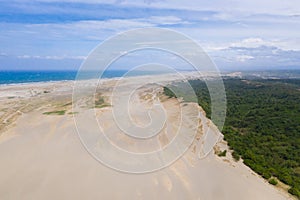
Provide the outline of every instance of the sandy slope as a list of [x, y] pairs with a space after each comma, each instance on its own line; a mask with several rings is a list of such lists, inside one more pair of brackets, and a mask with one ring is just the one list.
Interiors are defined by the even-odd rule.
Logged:
[[[42, 115], [43, 112], [55, 109], [62, 109], [71, 110], [69, 103], [72, 83], [63, 83], [41, 84], [25, 86], [8, 86], [0, 88], [2, 94], [1, 99], [2, 120], [8, 118], [8, 111], [11, 115], [19, 109], [21, 113], [11, 121], [8, 131], [3, 129], [0, 138], [0, 200], [39, 199], [150, 199], [190, 199], [213, 200], [223, 199], [234, 200], [270, 200], [289, 199], [288, 195], [281, 192], [267, 183], [240, 162], [236, 163], [230, 158], [222, 159], [211, 153], [204, 159], [199, 159], [198, 155], [201, 150], [201, 134], [206, 124], [200, 125], [200, 134], [186, 153], [172, 165], [157, 172], [136, 175], [119, 172], [111, 169], [98, 162], [88, 153], [81, 143], [77, 134], [72, 115], [66, 114], [62, 116], [54, 115]], [[163, 136], [151, 139], [151, 145], [127, 145], [135, 142], [127, 138], [122, 137], [115, 141], [118, 145], [122, 145], [132, 151], [147, 151], [167, 144], [172, 135], [172, 129], [168, 129]], [[111, 107], [105, 107], [97, 110], [97, 117], [101, 122], [107, 135], [114, 139], [119, 136], [118, 131], [113, 125]], [[176, 111], [181, 103], [173, 99], [163, 99], [163, 104], [168, 112], [169, 126], [175, 126], [178, 120]], [[147, 93], [152, 94], [148, 88], [143, 88], [133, 100], [135, 107], [141, 108], [146, 106], [150, 99]], [[101, 95], [109, 96], [109, 88], [114, 85], [114, 81], [108, 81], [101, 85]], [[142, 124], [148, 122], [146, 118], [138, 112], [132, 116], [136, 122]], [[32, 96], [30, 90], [41, 91]], [[185, 105], [186, 106], [195, 109], [195, 104]], [[31, 105], [31, 109], [25, 109], [27, 104]], [[11, 98], [6, 97], [16, 96], [16, 90], [19, 97]], [[15, 110], [8, 109], [13, 104]], [[84, 117], [84, 112], [78, 114]], [[51, 93], [44, 93], [45, 89]]]

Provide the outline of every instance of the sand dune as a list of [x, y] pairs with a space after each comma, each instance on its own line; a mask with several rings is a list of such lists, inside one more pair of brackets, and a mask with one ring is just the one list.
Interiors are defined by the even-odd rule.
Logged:
[[[234, 162], [230, 156], [221, 159], [212, 152], [203, 159], [199, 159], [203, 146], [201, 139], [203, 130], [214, 126], [206, 119], [200, 118], [199, 129], [190, 147], [184, 155], [170, 166], [152, 173], [136, 174], [125, 173], [114, 170], [102, 164], [92, 157], [86, 150], [79, 139], [74, 122], [71, 103], [72, 82], [51, 83], [5, 86], [0, 87], [1, 114], [0, 159], [0, 200], [39, 199], [139, 199], [180, 199], [215, 200], [222, 199], [235, 200], [273, 200], [290, 199], [291, 197], [272, 186], [240, 162]], [[108, 105], [96, 107], [96, 115], [106, 135], [118, 145], [130, 151], [145, 152], [166, 146], [174, 136], [174, 131], [179, 120], [177, 110], [185, 103], [159, 96], [160, 86], [149, 85], [138, 89], [133, 97], [134, 107], [132, 108], [133, 118], [137, 124], [143, 125], [149, 123], [149, 118], [140, 109], [150, 107], [155, 99], [159, 98], [167, 112], [167, 124], [159, 135], [141, 143], [136, 143], [135, 140], [125, 135], [120, 135], [121, 131], [113, 124], [111, 98], [111, 87], [114, 86], [116, 80], [107, 80], [102, 83], [99, 92]], [[201, 111], [200, 107], [193, 103], [185, 104], [185, 109]], [[64, 115], [42, 113], [65, 110]], [[91, 110], [87, 101], [83, 101], [84, 106], [81, 110]], [[84, 118], [86, 113], [82, 111], [74, 115]], [[220, 140], [219, 146], [227, 149], [225, 142]], [[172, 77], [166, 80], [171, 82], [177, 78]], [[130, 80], [126, 88], [130, 89]]]

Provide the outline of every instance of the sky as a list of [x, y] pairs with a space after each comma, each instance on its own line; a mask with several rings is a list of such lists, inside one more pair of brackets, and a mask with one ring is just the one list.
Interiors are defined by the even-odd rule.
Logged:
[[[77, 70], [93, 49], [103, 41], [119, 33], [133, 29], [151, 27], [165, 28], [177, 31], [196, 41], [210, 57], [220, 70], [231, 70], [235, 71], [250, 70], [300, 69], [300, 0], [294, 0], [208, 0], [104, 0], [0, 0], [0, 70]], [[164, 59], [175, 60], [171, 55], [148, 51], [138, 55], [130, 55], [135, 59], [125, 59], [116, 67], [127, 68], [136, 63], [131, 60], [150, 61], [155, 58], [157, 63]]]

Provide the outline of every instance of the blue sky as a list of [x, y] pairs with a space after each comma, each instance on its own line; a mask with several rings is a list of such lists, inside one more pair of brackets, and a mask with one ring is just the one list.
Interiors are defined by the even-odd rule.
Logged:
[[[50, 69], [59, 70], [78, 69], [81, 63], [93, 48], [106, 39], [120, 32], [136, 28], [157, 27], [173, 29], [187, 35], [199, 43], [221, 70], [300, 69], [300, 1], [294, 0], [247, 0], [243, 1], [237, 0], [191, 0], [187, 1], [177, 0], [83, 0], [18, 0], [6, 1], [0, 0], [0, 70], [29, 70], [33, 69], [46, 70]], [[135, 64], [127, 60], [125, 64], [119, 64], [120, 68]], [[158, 60], [168, 57], [159, 58], [159, 54], [151, 52]], [[144, 59], [137, 56], [136, 59]]]

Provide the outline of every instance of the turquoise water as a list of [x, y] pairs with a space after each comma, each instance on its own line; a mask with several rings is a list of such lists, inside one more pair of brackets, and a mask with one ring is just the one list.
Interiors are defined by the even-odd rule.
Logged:
[[[77, 75], [77, 71], [0, 71], [0, 84], [11, 84], [22, 83], [41, 82], [56, 81], [71, 80], [75, 80]], [[121, 77], [128, 72], [125, 70], [108, 70], [103, 73], [102, 78], [106, 78]], [[92, 72], [84, 72], [82, 77], [84, 78], [82, 79], [88, 79], [99, 78], [97, 74], [97, 73], [90, 71]], [[140, 72], [136, 72], [132, 75], [134, 75], [158, 74], [158, 72], [149, 72], [141, 71]]]

